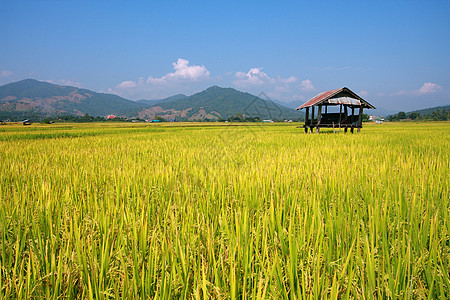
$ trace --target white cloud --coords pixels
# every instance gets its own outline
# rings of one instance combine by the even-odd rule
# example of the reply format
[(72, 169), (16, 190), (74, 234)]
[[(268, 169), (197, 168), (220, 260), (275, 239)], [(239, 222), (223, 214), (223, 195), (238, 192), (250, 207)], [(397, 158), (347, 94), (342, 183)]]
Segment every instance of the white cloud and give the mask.
[(189, 61), (185, 59), (178, 58), (177, 62), (172, 63), (173, 67), (175, 71), (166, 74), (160, 77), (154, 77), (150, 76), (145, 80), (141, 77), (137, 82), (130, 80), (124, 81), (117, 85), (114, 89), (128, 89), (139, 88), (147, 86), (155, 85), (168, 84), (172, 82), (181, 80), (192, 81), (197, 81), (203, 79), (209, 79), (210, 73), (205, 66), (193, 65), (189, 65)]
[(164, 76), (162, 77), (154, 78), (150, 76), (149, 76), (146, 81), (146, 84), (150, 85), (155, 84), (155, 85), (162, 84), (168, 83), (167, 82)]
[(251, 68), (247, 73), (241, 72), (236, 72), (235, 75), (236, 79), (233, 83), (238, 86), (242, 87), (263, 85), (263, 84), (273, 82), (274, 79), (270, 78), (266, 73), (262, 71), (262, 68)]
[(173, 63), (173, 66), (176, 71), (174, 73), (170, 73), (166, 75), (169, 78), (182, 78), (196, 80), (209, 77), (210, 73), (206, 68), (205, 66), (196, 66), (198, 65), (189, 66), (189, 61), (184, 59), (179, 58), (176, 63)]
[(283, 83), (293, 83), (299, 80), (296, 77), (292, 76), (289, 77), (284, 79), (279, 77), (278, 78), (279, 81)]
[(0, 76), (3, 77), (7, 77), (13, 75), (13, 72), (7, 70), (4, 70), (0, 71)]
[(288, 85), (295, 82), (299, 80), (293, 76), (287, 78), (283, 78), (279, 76), (275, 77), (271, 77), (261, 70), (264, 68), (258, 68), (254, 67), (247, 72), (243, 72), (239, 71), (235, 73), (235, 80), (232, 82), (235, 86), (243, 88), (255, 86), (271, 86), (277, 89), (282, 89), (286, 90), (290, 86)]
[(307, 79), (305, 80), (303, 80), (300, 85), (301, 86), (301, 90), (304, 91), (314, 91), (315, 89), (315, 88), (311, 80)]
[(419, 94), (429, 94), (437, 92), (441, 90), (443, 88), (439, 85), (434, 83), (428, 82), (427, 82), (423, 84), (423, 85), (418, 91)]
[(263, 91), (273, 99), (288, 102), (303, 100), (307, 97), (303, 93), (307, 94), (316, 90), (313, 83), (310, 79), (306, 79), (298, 83), (299, 79), (292, 75), (286, 78), (279, 76), (271, 76), (263, 71), (263, 68), (259, 67), (255, 67), (246, 72), (239, 71), (234, 73), (234, 79), (231, 83), (237, 88), (252, 93), (256, 95)]
[(178, 60), (172, 64), (174, 71), (166, 74), (160, 77), (154, 77), (150, 76), (145, 79), (141, 76), (137, 81), (127, 80), (120, 83), (113, 88), (108, 90), (109, 93), (113, 93), (127, 98), (138, 98), (157, 99), (169, 96), (178, 93), (185, 93), (188, 91), (193, 91), (194, 86), (206, 81), (210, 80), (210, 71), (203, 65), (190, 65), (188, 60), (179, 57)]
[(365, 97), (369, 95), (368, 91), (364, 90), (360, 90), (358, 94), (363, 97)]
[(147, 84), (162, 84), (168, 82), (166, 81), (171, 81), (181, 79), (191, 80), (196, 81), (202, 79), (207, 79), (210, 75), (210, 73), (205, 66), (193, 65), (189, 67), (189, 61), (185, 59), (178, 58), (177, 62), (172, 63), (173, 67), (175, 71), (167, 74), (161, 77), (156, 78), (149, 76), (147, 80)]
[(124, 81), (118, 85), (117, 88), (133, 88), (137, 86), (137, 83), (133, 81)]
[(439, 85), (435, 83), (427, 82), (425, 83), (424, 83), (420, 89), (416, 90), (408, 90), (410, 91), (404, 90), (400, 90), (396, 92), (390, 94), (390, 96), (402, 96), (406, 95), (417, 96), (432, 94), (438, 92), (442, 90), (442, 86)]

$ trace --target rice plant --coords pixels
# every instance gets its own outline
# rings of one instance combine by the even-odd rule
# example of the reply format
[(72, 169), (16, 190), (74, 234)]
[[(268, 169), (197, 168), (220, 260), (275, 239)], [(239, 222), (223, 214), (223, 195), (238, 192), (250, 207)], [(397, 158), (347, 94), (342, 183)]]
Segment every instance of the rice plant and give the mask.
[(91, 299), (129, 298), (181, 299), (238, 299), (397, 298), (450, 298), (450, 249), (449, 160), (450, 122), (435, 123), (400, 123), (366, 125), (360, 134), (305, 134), (294, 124), (235, 125), (231, 124), (93, 124), (2, 126), (0, 132), (0, 298)]

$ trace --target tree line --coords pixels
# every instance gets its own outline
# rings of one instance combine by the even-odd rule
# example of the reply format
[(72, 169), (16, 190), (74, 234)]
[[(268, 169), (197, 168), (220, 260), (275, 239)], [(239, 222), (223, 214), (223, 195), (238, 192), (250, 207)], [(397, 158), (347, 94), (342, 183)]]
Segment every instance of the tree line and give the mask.
[(391, 121), (408, 120), (408, 119), (413, 120), (418, 120), (416, 121), (423, 120), (445, 121), (449, 121), (450, 110), (443, 109), (441, 110), (437, 109), (430, 114), (423, 114), (415, 112), (408, 113), (402, 112), (392, 115), (387, 116), (387, 120)]

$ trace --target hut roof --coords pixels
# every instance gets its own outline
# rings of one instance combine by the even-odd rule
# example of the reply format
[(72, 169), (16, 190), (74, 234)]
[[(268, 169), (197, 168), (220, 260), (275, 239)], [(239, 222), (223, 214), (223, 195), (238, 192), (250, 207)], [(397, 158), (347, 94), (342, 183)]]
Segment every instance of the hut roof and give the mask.
[(375, 107), (366, 101), (346, 87), (336, 89), (320, 93), (316, 96), (297, 108), (297, 110), (308, 107), (315, 106), (326, 103), (329, 104), (343, 104), (354, 105), (359, 106), (360, 105), (364, 107), (364, 108), (368, 108), (375, 109)]

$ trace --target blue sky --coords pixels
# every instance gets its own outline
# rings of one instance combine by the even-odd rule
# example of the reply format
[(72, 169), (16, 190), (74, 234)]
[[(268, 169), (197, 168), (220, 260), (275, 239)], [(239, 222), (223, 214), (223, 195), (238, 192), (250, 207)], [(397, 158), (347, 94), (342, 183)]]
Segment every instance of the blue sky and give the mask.
[(213, 85), (234, 88), (256, 94), (264, 91), (270, 98), (287, 102), (307, 100), (320, 92), (344, 86), (348, 87), (376, 106), (390, 110), (408, 110), (439, 105), (450, 104), (450, 1), (248, 1), (244, 2), (178, 1), (0, 1), (0, 84), (31, 78), (67, 85), (74, 85), (98, 91), (115, 93), (129, 99), (158, 99), (179, 93), (192, 94)]

